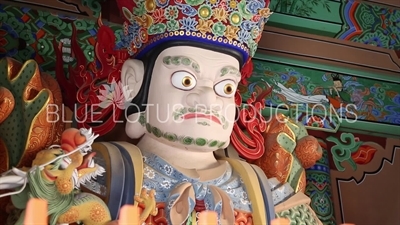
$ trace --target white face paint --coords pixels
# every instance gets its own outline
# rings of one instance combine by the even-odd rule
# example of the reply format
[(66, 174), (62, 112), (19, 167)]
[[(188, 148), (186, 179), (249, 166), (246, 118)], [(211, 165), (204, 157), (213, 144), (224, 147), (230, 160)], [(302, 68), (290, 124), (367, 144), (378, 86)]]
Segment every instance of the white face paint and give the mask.
[(147, 133), (157, 136), (158, 140), (174, 146), (183, 146), (195, 151), (212, 151), (228, 146), (233, 127), (235, 116), (235, 107), (234, 96), (241, 77), (239, 70), (239, 63), (237, 59), (229, 55), (200, 48), (184, 46), (170, 47), (159, 54), (154, 66), (148, 97), (148, 105), (145, 113)]

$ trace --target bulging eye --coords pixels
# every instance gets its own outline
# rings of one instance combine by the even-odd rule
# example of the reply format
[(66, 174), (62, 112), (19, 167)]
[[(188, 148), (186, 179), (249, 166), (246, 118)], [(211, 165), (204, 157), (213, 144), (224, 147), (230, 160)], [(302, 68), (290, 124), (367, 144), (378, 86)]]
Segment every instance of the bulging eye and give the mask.
[(231, 97), (235, 94), (236, 90), (236, 85), (234, 81), (232, 80), (224, 80), (218, 83), (214, 86), (214, 90), (219, 96), (226, 97)]
[(171, 77), (171, 82), (173, 86), (179, 89), (184, 90), (189, 90), (193, 89), (196, 85), (197, 82), (195, 77), (191, 74), (187, 72), (183, 71), (178, 71), (174, 73), (173, 73)]

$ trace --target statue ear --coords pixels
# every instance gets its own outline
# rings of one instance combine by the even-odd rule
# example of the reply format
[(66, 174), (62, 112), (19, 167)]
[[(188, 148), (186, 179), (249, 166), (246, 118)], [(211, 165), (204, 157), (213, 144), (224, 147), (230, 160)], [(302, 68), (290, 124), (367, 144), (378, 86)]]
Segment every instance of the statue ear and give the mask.
[[(139, 91), (143, 83), (144, 73), (144, 67), (143, 62), (138, 60), (133, 59), (129, 59), (124, 62), (121, 71), (121, 80), (123, 87), (127, 87), (124, 91), (130, 92), (128, 93), (124, 93), (128, 102), (131, 102), (133, 98), (135, 98)], [(134, 113), (136, 114), (129, 115), (127, 119), (125, 131), (129, 138), (135, 139), (140, 138), (145, 132), (145, 128), (139, 121), (140, 113)]]
[(124, 63), (121, 70), (121, 80), (123, 87), (126, 87), (123, 92), (130, 92), (123, 95), (127, 98), (126, 101), (130, 102), (139, 92), (140, 89), (143, 82), (144, 74), (144, 67), (143, 62), (138, 60), (133, 59), (129, 59), (124, 62)]

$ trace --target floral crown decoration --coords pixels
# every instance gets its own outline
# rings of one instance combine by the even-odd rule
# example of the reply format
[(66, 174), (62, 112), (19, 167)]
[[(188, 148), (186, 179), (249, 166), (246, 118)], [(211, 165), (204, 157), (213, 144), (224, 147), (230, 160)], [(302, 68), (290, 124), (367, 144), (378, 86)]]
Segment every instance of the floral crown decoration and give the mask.
[(130, 55), (136, 58), (140, 58), (144, 55), (151, 49), (163, 42), (171, 40), (192, 40), (196, 42), (200, 42), (217, 45), (237, 50), (242, 54), (244, 62), (254, 56), (266, 22), (271, 13), (268, 7), (270, 0), (116, 0), (119, 7), (124, 17), (124, 34), (123, 41)]

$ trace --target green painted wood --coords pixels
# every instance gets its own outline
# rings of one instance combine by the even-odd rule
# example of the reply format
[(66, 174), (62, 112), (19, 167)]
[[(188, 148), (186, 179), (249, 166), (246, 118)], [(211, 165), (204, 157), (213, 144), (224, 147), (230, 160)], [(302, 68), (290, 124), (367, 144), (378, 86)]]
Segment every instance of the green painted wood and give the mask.
[(342, 31), (342, 25), (343, 23), (341, 15), (341, 7), (342, 3), (339, 1), (317, 0), (309, 1), (287, 0), (274, 0), (276, 1), (271, 1), (270, 8), (274, 13), (269, 19), (268, 26), (270, 26), (318, 35), (331, 37), (335, 37), (338, 33)]
[(333, 23), (341, 24), (342, 20), (340, 17), (340, 10), (342, 2), (341, 1), (319, 0), (301, 1), (303, 0), (272, 0), (270, 4), (270, 8), (274, 13), (278, 13), (295, 16), (299, 18), (305, 18)]
[[(344, 67), (337, 67), (325, 64), (322, 64), (311, 62), (290, 58), (275, 56), (268, 55), (260, 53), (255, 53), (254, 59), (264, 60), (264, 61), (282, 65), (295, 66), (311, 69), (317, 70), (328, 71), (334, 71), (338, 73), (350, 75), (367, 78), (380, 80), (389, 82), (398, 83), (400, 86), (400, 75), (399, 77), (382, 74), (378, 74), (370, 72), (366, 70), (358, 70), (350, 68)], [(277, 69), (283, 66), (277, 65)]]
[(322, 36), (333, 37), (343, 29), (341, 24), (332, 23), (323, 21), (314, 20), (310, 18), (304, 18), (275, 12), (270, 18), (267, 24), (269, 26), (281, 28), (295, 31), (318, 35)]
[(340, 0), (336, 1), (328, 0), (310, 0), (306, 1), (300, 0), (271, 0), (270, 8), (274, 13), (270, 18), (269, 26), (292, 30), (295, 31), (324, 36), (381, 47), (389, 49), (400, 50), (400, 24), (398, 20), (400, 14), (400, 10), (396, 8), (360, 0)]

